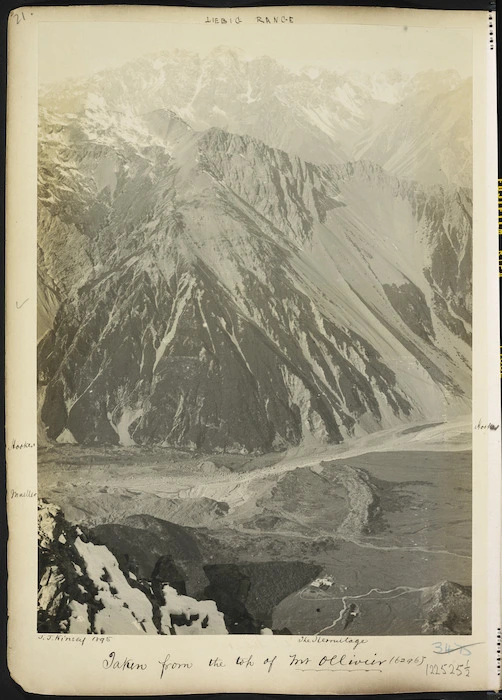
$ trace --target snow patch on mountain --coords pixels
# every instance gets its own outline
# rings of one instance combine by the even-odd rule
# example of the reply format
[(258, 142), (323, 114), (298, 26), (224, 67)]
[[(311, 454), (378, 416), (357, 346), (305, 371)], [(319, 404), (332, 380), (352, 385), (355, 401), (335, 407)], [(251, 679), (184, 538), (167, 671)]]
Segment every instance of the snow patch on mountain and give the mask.
[(219, 612), (216, 605), (213, 601), (196, 601), (188, 596), (180, 595), (171, 585), (165, 584), (162, 589), (164, 603), (160, 608), (160, 625), (162, 634), (192, 635), (217, 634), (228, 634), (224, 621), (223, 613)]

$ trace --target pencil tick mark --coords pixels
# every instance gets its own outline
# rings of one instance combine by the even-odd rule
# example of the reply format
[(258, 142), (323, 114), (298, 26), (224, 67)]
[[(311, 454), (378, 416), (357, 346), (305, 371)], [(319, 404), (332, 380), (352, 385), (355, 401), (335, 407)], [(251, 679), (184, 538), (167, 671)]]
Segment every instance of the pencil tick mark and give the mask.
[(28, 302), (29, 298), (26, 298), (20, 305), (18, 301), (16, 301), (16, 308), (19, 309), (20, 309)]

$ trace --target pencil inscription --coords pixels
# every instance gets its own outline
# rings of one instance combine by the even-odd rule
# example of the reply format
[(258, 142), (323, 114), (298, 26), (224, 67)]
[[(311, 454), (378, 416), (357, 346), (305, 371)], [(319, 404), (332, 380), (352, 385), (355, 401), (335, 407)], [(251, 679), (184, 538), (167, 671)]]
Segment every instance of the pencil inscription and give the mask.
[(127, 671), (145, 671), (148, 667), (146, 663), (139, 663), (128, 657), (121, 658), (117, 657), (116, 652), (113, 651), (103, 660), (102, 665), (104, 669)]
[(192, 662), (180, 661), (171, 660), (171, 655), (167, 654), (164, 660), (157, 662), (161, 665), (160, 678), (161, 680), (163, 677), (165, 672), (170, 671), (179, 671), (188, 670), (192, 668), (194, 664)]
[(279, 16), (268, 16), (256, 16), (256, 23), (261, 24), (293, 24), (295, 19), (291, 16), (287, 16), (283, 15)]
[(484, 422), (480, 419), (474, 426), (475, 430), (490, 431), (496, 431), (500, 428), (500, 424), (498, 424), (490, 422)]
[(23, 441), (19, 441), (14, 438), (8, 447), (11, 450), (23, 450), (32, 449), (36, 448), (36, 444), (37, 443), (25, 440)]
[(20, 498), (33, 498), (37, 496), (37, 492), (30, 489), (26, 489), (25, 491), (18, 491), (14, 489), (10, 489), (10, 497), (11, 499)]

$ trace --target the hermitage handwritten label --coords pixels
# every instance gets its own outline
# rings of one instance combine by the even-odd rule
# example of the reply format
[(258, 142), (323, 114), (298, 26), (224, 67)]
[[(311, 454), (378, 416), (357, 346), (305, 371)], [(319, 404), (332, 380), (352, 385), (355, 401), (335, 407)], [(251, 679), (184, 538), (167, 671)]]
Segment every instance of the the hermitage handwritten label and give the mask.
[(268, 652), (238, 653), (234, 651), (224, 651), (217, 655), (202, 655), (185, 659), (182, 652), (172, 651), (153, 656), (142, 654), (137, 649), (130, 655), (115, 649), (114, 637), (92, 635), (38, 634), (38, 640), (54, 642), (77, 649), (83, 647), (106, 647), (95, 657), (96, 663), (106, 674), (116, 674), (151, 675), (164, 682), (175, 675), (205, 671), (216, 674), (223, 673), (229, 668), (246, 674), (261, 672), (268, 675), (277, 671), (310, 672), (384, 673), (398, 667), (404, 672), (406, 668), (413, 669), (426, 676), (448, 676), (460, 679), (470, 677), (475, 646), (481, 643), (463, 645), (439, 642), (425, 643), (422, 653), (392, 655), (374, 651), (374, 645), (368, 644), (369, 640), (356, 638), (324, 638), (318, 642), (316, 637), (299, 636), (295, 642), (312, 644), (311, 648), (294, 652)]

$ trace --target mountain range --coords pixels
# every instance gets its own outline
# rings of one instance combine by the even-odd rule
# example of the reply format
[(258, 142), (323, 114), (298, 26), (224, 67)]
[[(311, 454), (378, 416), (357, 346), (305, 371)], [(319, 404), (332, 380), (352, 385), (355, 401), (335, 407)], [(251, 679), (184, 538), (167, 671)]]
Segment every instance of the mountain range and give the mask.
[(395, 73), (374, 77), (309, 69), (296, 74), (268, 57), (248, 60), (235, 51), (221, 47), (205, 58), (183, 52), (165, 53), (72, 83), (43, 89), (40, 96), (39, 149), (39, 404), (42, 441), (175, 446), (207, 452), (269, 452), (300, 444), (333, 443), (409, 421), (442, 419), (468, 411), (470, 398), (472, 219), (470, 125), (470, 82), (452, 73), (426, 73), (406, 78)]
[(182, 50), (175, 50), (132, 61), (118, 69), (105, 71), (75, 82), (45, 87), (41, 93), (41, 104), (48, 104), (59, 113), (78, 113), (91, 100), (97, 100), (109, 109), (127, 114), (144, 115), (160, 109), (171, 109), (197, 131), (217, 127), (235, 134), (253, 136), (268, 145), (317, 164), (336, 163), (365, 159), (378, 163), (392, 174), (422, 181), (427, 184), (453, 182), (464, 187), (472, 184), (472, 157), (471, 150), (472, 80), (462, 78), (453, 70), (429, 71), (411, 75), (402, 74), (396, 69), (368, 74), (357, 70), (337, 72), (320, 67), (307, 67), (295, 71), (268, 56), (249, 58), (239, 49), (222, 46), (214, 49), (206, 56)]

